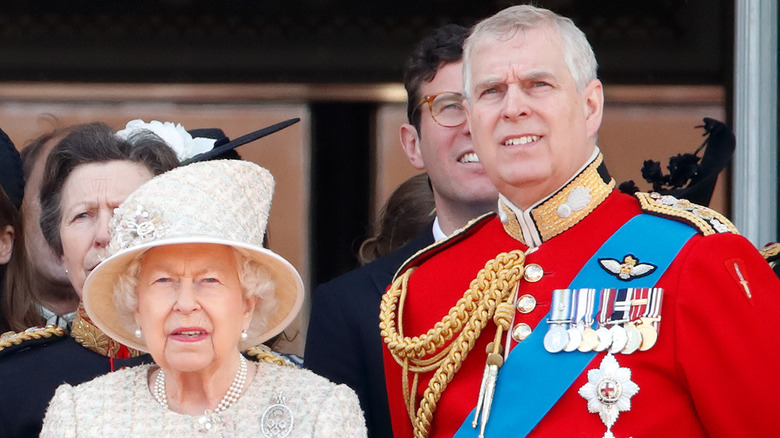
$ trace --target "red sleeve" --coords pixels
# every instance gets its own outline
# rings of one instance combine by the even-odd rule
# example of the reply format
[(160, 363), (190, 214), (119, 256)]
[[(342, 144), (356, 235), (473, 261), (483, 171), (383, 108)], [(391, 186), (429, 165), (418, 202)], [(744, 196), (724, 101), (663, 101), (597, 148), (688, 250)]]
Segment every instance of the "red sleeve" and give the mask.
[(401, 388), (402, 388), (400, 368), (386, 346), (383, 346), (383, 356), (386, 379), (386, 385), (393, 435), (395, 437), (409, 437), (413, 436), (413, 431), (410, 419), (404, 408), (405, 404)]
[(780, 315), (780, 281), (754, 247), (744, 238), (730, 233), (706, 237), (694, 237), (686, 246), (665, 276), (663, 282), (672, 282), (664, 286), (678, 291), (674, 314), (677, 333), (674, 349), (682, 381), (688, 384), (693, 403), (703, 426), (711, 437), (772, 436), (780, 429), (780, 417), (777, 413), (775, 399), (780, 392), (780, 379), (776, 372), (780, 359), (780, 330), (776, 321)]

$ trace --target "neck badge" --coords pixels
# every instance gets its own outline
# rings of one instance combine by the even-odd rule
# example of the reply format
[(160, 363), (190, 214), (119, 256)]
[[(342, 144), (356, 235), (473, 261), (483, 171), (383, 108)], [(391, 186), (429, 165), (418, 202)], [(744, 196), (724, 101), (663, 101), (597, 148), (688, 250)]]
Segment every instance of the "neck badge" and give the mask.
[(578, 393), (587, 400), (588, 412), (597, 413), (607, 429), (603, 438), (615, 438), (610, 429), (616, 422), (620, 412), (627, 411), (631, 408), (630, 400), (639, 390), (639, 386), (631, 380), (631, 370), (626, 367), (620, 367), (615, 357), (611, 354), (607, 354), (601, 362), (599, 368), (588, 370), (588, 382), (579, 389)]

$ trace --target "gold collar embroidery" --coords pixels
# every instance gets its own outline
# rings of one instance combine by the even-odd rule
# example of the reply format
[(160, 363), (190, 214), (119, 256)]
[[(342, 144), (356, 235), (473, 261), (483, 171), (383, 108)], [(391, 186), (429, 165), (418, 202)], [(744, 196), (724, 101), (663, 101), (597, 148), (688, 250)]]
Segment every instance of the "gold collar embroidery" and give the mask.
[(123, 346), (128, 350), (130, 357), (136, 357), (145, 354), (144, 352), (127, 347), (111, 338), (94, 325), (84, 309), (82, 304), (80, 304), (72, 325), (71, 336), (84, 347), (102, 355), (108, 357), (116, 357)]
[(574, 226), (589, 214), (601, 203), (607, 198), (615, 186), (615, 181), (609, 175), (603, 162), (603, 156), (599, 153), (591, 163), (585, 167), (582, 171), (559, 190), (525, 211), (518, 209), (509, 200), (502, 196), (499, 201), (500, 214), (504, 228), (508, 234), (517, 240), (529, 246), (537, 246)]

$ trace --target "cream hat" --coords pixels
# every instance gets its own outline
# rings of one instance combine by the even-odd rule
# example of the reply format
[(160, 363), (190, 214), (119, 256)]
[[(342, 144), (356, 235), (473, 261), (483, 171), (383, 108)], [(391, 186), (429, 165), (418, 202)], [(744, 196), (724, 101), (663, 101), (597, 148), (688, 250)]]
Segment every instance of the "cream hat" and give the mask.
[(186, 243), (212, 243), (241, 248), (264, 267), (272, 279), (277, 303), (276, 309), (269, 315), (264, 329), (258, 328), (260, 306), (256, 306), (255, 315), (247, 333), (249, 337), (241, 345), (242, 350), (261, 343), (284, 330), (300, 310), (303, 300), (303, 283), (298, 273), (288, 261), (263, 246), (274, 185), (273, 177), (267, 170), (250, 162), (238, 160), (218, 160), (190, 164), (159, 175), (138, 188), (115, 210), (110, 226), (109, 257), (95, 268), (86, 281), (83, 292), (84, 307), (92, 321), (109, 336), (132, 348), (148, 352), (144, 341), (134, 336), (135, 327), (129, 327), (118, 314), (114, 299), (114, 286), (119, 275), (123, 274), (134, 259), (152, 247)]

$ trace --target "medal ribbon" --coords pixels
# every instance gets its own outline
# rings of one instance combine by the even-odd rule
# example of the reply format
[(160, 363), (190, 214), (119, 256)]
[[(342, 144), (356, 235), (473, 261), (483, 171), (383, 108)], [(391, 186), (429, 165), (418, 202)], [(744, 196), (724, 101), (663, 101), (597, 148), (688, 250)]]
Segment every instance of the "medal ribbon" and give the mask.
[(569, 309), (571, 302), (572, 293), (571, 289), (557, 289), (553, 291), (550, 317), (547, 322), (550, 324), (560, 324), (572, 321), (569, 319), (570, 313)]
[(600, 305), (600, 310), (597, 317), (600, 326), (606, 326), (607, 322), (611, 317), (614, 310), (614, 304), (613, 297), (615, 289), (605, 288), (601, 290), (599, 299)]
[(637, 288), (633, 290), (633, 297), (631, 301), (631, 306), (630, 321), (637, 321), (640, 317), (644, 315), (648, 307), (648, 297), (650, 288)]
[(654, 328), (658, 331), (660, 326), (660, 316), (659, 318), (662, 302), (663, 292), (663, 288), (650, 288), (649, 291), (648, 303), (647, 308), (643, 316), (651, 319)]
[(610, 318), (610, 323), (614, 325), (625, 322), (629, 320), (629, 313), (631, 309), (632, 289), (628, 288), (624, 288), (622, 289), (618, 289), (615, 294), (615, 300), (613, 306), (614, 309)]
[[(585, 370), (597, 353), (560, 354), (550, 353), (545, 350), (543, 344), (544, 331), (537, 328), (524, 340), (513, 348), (499, 372), (489, 420), (486, 427), (485, 436), (489, 438), (527, 435)], [(624, 281), (606, 272), (598, 263), (598, 258), (614, 258), (616, 254), (623, 255), (629, 247), (639, 260), (652, 260), (658, 268), (647, 276), (633, 279), (632, 283), (641, 287), (652, 287), (668, 268), (687, 241), (696, 234), (696, 229), (679, 222), (647, 214), (639, 214), (627, 222), (611, 236), (604, 243), (585, 264), (570, 284), (569, 288), (600, 286), (607, 288), (618, 288), (625, 285)], [(455, 438), (477, 437), (480, 429), (474, 429), (471, 424), (474, 414), (473, 409), (456, 433)], [(551, 312), (545, 318), (551, 318)]]
[(586, 301), (587, 299), (587, 294), (586, 289), (574, 289), (572, 292), (572, 297), (571, 322), (570, 326), (573, 327), (577, 326), (579, 323), (583, 321), (587, 307)]
[(592, 326), (594, 319), (593, 310), (594, 312), (595, 302), (594, 304), (596, 290), (592, 288), (586, 289), (581, 289), (581, 294), (585, 295), (585, 301), (586, 309), (584, 313), (584, 323), (586, 328)]

